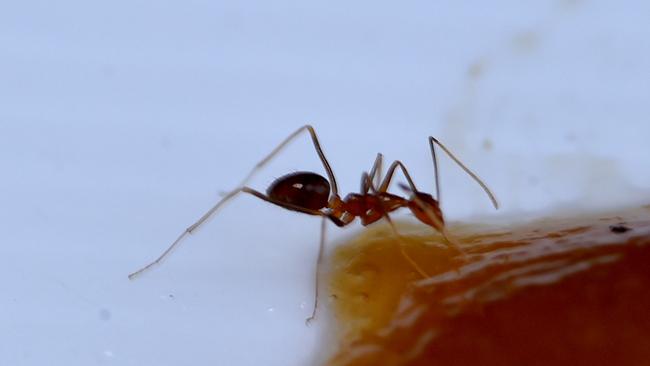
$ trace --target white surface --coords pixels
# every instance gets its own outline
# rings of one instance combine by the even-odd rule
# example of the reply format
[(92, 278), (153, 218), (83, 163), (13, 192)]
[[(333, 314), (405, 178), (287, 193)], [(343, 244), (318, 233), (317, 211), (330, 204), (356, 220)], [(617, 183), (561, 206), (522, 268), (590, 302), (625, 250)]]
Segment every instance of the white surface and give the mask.
[[(308, 365), (321, 338), (324, 319), (307, 329), (302, 321), (310, 312), (313, 264), (318, 236), (318, 219), (294, 214), (242, 196), (178, 249), (164, 264), (132, 283), (125, 276), (156, 256), (225, 191), (233, 187), (259, 159), (295, 128), (308, 122), (315, 125), (344, 192), (357, 189), (361, 171), (369, 169), (376, 151), (405, 161), (422, 189), (433, 186), (426, 137), (435, 134), (481, 175), (500, 198), (504, 213), (533, 212), (576, 202), (605, 205), (650, 201), (649, 135), (650, 3), (639, 1), (566, 1), (499, 1), (486, 8), (475, 2), (410, 2), (396, 5), (374, 2), (142, 2), (25, 1), (0, 4), (0, 226), (3, 238), (0, 252), (0, 365)], [(482, 192), (448, 162), (443, 163), (443, 207), (451, 220), (493, 214)], [(294, 170), (322, 171), (307, 139), (303, 137), (252, 183), (261, 190), (276, 177)]]

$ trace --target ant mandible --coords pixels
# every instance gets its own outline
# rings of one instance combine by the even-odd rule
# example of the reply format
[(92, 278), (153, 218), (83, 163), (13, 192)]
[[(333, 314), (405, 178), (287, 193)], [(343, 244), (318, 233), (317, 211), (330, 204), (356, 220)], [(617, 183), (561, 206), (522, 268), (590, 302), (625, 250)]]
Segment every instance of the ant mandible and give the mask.
[[(436, 198), (417, 189), (407, 169), (401, 161), (395, 160), (389, 167), (382, 181), (381, 176), (383, 157), (379, 152), (369, 173), (362, 173), (360, 193), (352, 193), (341, 199), (336, 180), (331, 167), (321, 148), (319, 140), (313, 127), (306, 124), (291, 134), (254, 167), (237, 188), (229, 192), (197, 221), (186, 229), (157, 259), (129, 275), (129, 279), (133, 279), (153, 266), (161, 262), (179, 243), (186, 235), (191, 234), (225, 203), (240, 193), (246, 193), (268, 202), (289, 210), (322, 217), (320, 242), (316, 270), (315, 296), (313, 311), (307, 322), (314, 319), (318, 302), (318, 281), (324, 248), (326, 223), (328, 219), (341, 228), (349, 224), (358, 216), (362, 225), (367, 226), (383, 218), (388, 221), (395, 235), (402, 240), (388, 214), (402, 207), (408, 207), (417, 219), (441, 233), (450, 244), (455, 247), (454, 242), (446, 232), (443, 214), (440, 208), (440, 190), (438, 168), (435, 146), (439, 147), (484, 189), (496, 209), (498, 204), (493, 194), (477, 175), (470, 170), (443, 145), (436, 139), (430, 136), (429, 140), (434, 168), (436, 191)], [(268, 188), (265, 194), (246, 186), (246, 183), (290, 142), (304, 131), (309, 132), (315, 149), (324, 167), (329, 179), (312, 172), (296, 172), (285, 175), (275, 180)], [(397, 168), (401, 170), (409, 185), (400, 184), (401, 189), (411, 193), (409, 199), (387, 192)], [(404, 250), (400, 244), (401, 253), (422, 277), (429, 277)]]

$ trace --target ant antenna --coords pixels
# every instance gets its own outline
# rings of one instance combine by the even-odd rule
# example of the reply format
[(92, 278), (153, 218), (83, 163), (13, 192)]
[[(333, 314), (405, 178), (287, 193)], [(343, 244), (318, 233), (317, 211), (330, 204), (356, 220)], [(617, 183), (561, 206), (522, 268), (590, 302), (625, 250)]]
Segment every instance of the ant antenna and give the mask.
[(440, 191), (439, 172), (437, 156), (434, 146), (431, 140), (430, 141), (432, 159), (434, 170), (435, 185), (436, 195), (436, 200), (440, 203), (441, 198)]
[(453, 153), (434, 137), (430, 136), (429, 139), (434, 165), (436, 185), (437, 198), (440, 203), (440, 196), (438, 174), (438, 166), (435, 151), (435, 147), (434, 143), (438, 145), (453, 161), (471, 177), (477, 182), (486, 193), (491, 201), (495, 209), (499, 209), (499, 205), (494, 195), (484, 182), (473, 172), (462, 163)]

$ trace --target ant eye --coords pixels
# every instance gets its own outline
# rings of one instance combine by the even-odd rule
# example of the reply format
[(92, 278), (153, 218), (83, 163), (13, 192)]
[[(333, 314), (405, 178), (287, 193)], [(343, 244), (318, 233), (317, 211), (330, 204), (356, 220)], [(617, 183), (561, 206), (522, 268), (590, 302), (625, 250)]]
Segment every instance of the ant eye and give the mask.
[(292, 187), (297, 189), (301, 189), (303, 188), (303, 184), (301, 183), (294, 183), (292, 186)]

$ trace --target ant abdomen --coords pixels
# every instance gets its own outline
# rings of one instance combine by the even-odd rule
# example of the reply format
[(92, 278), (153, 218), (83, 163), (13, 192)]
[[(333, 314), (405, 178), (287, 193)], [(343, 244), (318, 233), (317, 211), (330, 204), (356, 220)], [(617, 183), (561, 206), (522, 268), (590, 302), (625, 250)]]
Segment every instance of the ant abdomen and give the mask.
[(267, 196), (273, 200), (304, 208), (311, 210), (319, 210), (328, 206), (328, 202), (330, 193), (330, 185), (327, 179), (318, 174), (311, 172), (295, 172), (283, 176), (274, 181), (267, 189)]

